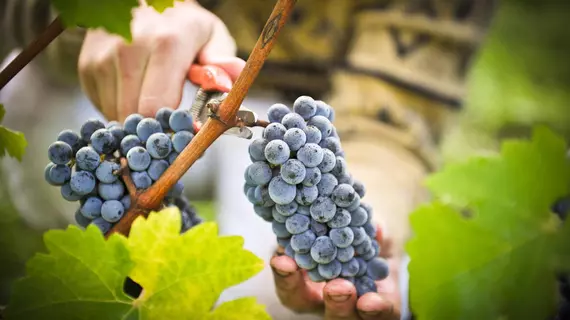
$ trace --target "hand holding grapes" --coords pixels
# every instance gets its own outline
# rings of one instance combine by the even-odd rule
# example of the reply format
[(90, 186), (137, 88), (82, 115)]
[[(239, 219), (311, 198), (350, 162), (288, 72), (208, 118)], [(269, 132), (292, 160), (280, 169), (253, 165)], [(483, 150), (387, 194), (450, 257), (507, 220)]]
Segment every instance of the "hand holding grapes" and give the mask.
[[(323, 314), (325, 319), (329, 320), (336, 319), (357, 320), (380, 319), (393, 320), (400, 319), (400, 292), (398, 286), (398, 274), (399, 264), (398, 259), (389, 259), (390, 269), (390, 275), (386, 279), (376, 282), (378, 289), (378, 293), (368, 293), (358, 298), (356, 289), (352, 283), (343, 279), (336, 279), (326, 283), (317, 283), (310, 280), (305, 271), (300, 269), (292, 258), (284, 255), (273, 257), (270, 263), (272, 268), (278, 296), (282, 303), (287, 307), (300, 313), (316, 313)], [(382, 230), (378, 227), (377, 238), (382, 248), (381, 256), (385, 258), (391, 258), (390, 256), (388, 240), (383, 237)]]
[(235, 56), (236, 45), (228, 30), (220, 19), (193, 1), (188, 0), (181, 2), (175, 2), (175, 7), (166, 9), (161, 15), (151, 7), (143, 5), (133, 11), (134, 17), (131, 26), (133, 40), (129, 45), (122, 38), (107, 33), (102, 30), (89, 30), (82, 47), (78, 65), (81, 84), (85, 93), (107, 119), (123, 121), (130, 114), (137, 113), (151, 118), (160, 107), (177, 108), (181, 100), (184, 82), (191, 64), (196, 60), (201, 64), (217, 65), (227, 71), (234, 80), (246, 63)]

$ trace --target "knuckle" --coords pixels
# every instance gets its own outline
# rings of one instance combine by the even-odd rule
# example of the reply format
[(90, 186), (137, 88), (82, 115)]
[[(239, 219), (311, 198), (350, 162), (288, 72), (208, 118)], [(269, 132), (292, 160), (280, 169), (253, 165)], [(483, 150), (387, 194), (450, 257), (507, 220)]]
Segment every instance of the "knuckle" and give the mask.
[(173, 32), (167, 31), (165, 32), (160, 32), (156, 33), (153, 37), (153, 42), (155, 47), (159, 50), (168, 50), (172, 48), (176, 45), (178, 38), (176, 34)]

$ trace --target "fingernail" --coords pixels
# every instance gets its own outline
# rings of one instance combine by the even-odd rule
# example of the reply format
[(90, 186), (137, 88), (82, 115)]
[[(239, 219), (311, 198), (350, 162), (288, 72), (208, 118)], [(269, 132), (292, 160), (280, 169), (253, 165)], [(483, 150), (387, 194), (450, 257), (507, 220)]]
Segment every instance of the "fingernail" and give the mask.
[(329, 295), (329, 298), (334, 301), (337, 302), (342, 302), (347, 301), (350, 297), (350, 295)]
[(379, 315), (381, 312), (382, 311), (365, 311), (367, 312), (362, 312), (364, 315), (371, 316)]
[(291, 275), (293, 273), (282, 271), (283, 270), (274, 269), (275, 272), (279, 275), (283, 277), (287, 277)]

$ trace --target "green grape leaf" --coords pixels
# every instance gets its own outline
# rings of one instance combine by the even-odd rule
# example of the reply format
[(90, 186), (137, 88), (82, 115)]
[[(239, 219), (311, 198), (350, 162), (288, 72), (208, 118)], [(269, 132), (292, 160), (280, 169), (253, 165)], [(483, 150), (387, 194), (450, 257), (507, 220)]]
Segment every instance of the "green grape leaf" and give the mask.
[(182, 1), (180, 0), (146, 0), (147, 4), (153, 7), (159, 12), (163, 12), (166, 8), (173, 7), (175, 1)]
[[(15, 158), (19, 161), (23, 161), (22, 160), (25, 150), (27, 143), (23, 133), (11, 130), (3, 126), (0, 126), (0, 157), (4, 157), (8, 153), (11, 157)], [(4, 118), (5, 112), (4, 105), (0, 104), (0, 124)]]
[[(181, 220), (179, 209), (168, 208), (158, 212), (152, 212), (147, 219), (139, 217), (133, 224), (128, 238), (114, 234), (106, 241), (98, 228), (90, 225), (85, 231), (71, 225), (66, 231), (48, 231), (44, 238), (49, 253), (35, 255), (28, 263), (27, 276), (15, 283), (10, 303), (6, 310), (7, 319), (143, 319), (270, 319), (263, 305), (258, 304), (253, 298), (244, 298), (224, 303), (214, 309), (215, 304), (223, 290), (246, 280), (263, 269), (263, 261), (243, 248), (243, 238), (235, 236), (218, 236), (217, 227), (213, 222), (203, 223), (180, 236)], [(135, 300), (123, 293), (123, 286), (127, 275), (143, 287), (141, 295)]]
[(570, 225), (562, 223), (550, 210), (552, 204), (560, 197), (569, 193), (570, 165), (566, 158), (566, 146), (563, 140), (546, 128), (540, 127), (535, 130), (531, 141), (506, 141), (499, 156), (487, 158), (478, 157), (461, 164), (451, 166), (429, 178), (426, 184), (438, 200), (419, 208), (410, 217), (414, 236), (406, 246), (411, 259), (409, 267), (411, 299), (413, 310), (419, 319), (545, 319), (553, 313), (556, 303), (556, 273), (559, 269), (561, 261), (569, 261), (565, 255), (570, 251)]
[(127, 247), (125, 237), (113, 236), (106, 242), (98, 227), (90, 226), (84, 231), (75, 226), (71, 226), (66, 230), (50, 230), (44, 236), (44, 242), (50, 254), (36, 254), (28, 263), (26, 277), (17, 281), (14, 286), (10, 303), (6, 310), (7, 319), (119, 319), (133, 308), (131, 299), (123, 293), (123, 283), (133, 266)]
[(79, 26), (89, 28), (97, 28), (101, 27), (107, 30), (108, 32), (117, 34), (130, 41), (132, 37), (130, 28), (130, 24), (132, 19), (132, 10), (140, 5), (138, 0), (99, 0), (95, 1), (91, 0), (52, 0), (51, 2), (58, 11), (63, 22), (69, 26)]
[[(140, 302), (143, 318), (156, 319), (178, 319), (182, 317), (190, 319), (203, 319), (209, 314), (223, 290), (246, 280), (263, 269), (263, 261), (247, 250), (243, 249), (243, 238), (236, 236), (219, 237), (216, 224), (212, 222), (204, 223), (193, 228), (180, 237), (179, 233), (181, 225), (180, 214), (176, 208), (164, 209), (160, 214), (151, 214), (147, 220), (140, 219), (134, 222), (129, 238), (129, 248), (136, 265), (131, 277), (145, 289)], [(173, 302), (178, 302), (176, 309), (171, 306)]]

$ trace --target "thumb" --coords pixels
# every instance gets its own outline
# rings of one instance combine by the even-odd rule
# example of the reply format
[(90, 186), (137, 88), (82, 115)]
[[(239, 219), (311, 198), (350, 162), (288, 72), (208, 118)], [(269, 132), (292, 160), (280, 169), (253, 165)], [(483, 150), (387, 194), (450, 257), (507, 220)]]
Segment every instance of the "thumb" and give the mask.
[(245, 66), (245, 61), (237, 57), (236, 56), (237, 47), (235, 41), (221, 20), (217, 20), (214, 24), (210, 38), (199, 53), (198, 58), (198, 63), (202, 65), (214, 65), (219, 67), (228, 73), (232, 81), (235, 81)]

